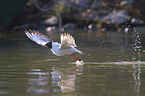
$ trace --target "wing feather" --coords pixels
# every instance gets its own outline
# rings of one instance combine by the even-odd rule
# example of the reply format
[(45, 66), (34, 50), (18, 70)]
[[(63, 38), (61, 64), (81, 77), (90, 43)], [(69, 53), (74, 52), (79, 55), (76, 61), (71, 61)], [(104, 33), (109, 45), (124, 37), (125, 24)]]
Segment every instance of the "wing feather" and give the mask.
[(51, 42), (51, 40), (46, 36), (41, 33), (40, 33), (37, 31), (33, 30), (33, 31), (29, 29), (29, 31), (27, 30), (26, 29), (25, 33), (27, 36), (29, 38), (33, 41), (40, 45), (44, 46), (45, 45), (49, 42)]
[(63, 48), (76, 47), (78, 45), (75, 44), (75, 40), (74, 39), (70, 34), (66, 33), (63, 34), (63, 32), (60, 37), (61, 41), (61, 46), (60, 44), (59, 48)]

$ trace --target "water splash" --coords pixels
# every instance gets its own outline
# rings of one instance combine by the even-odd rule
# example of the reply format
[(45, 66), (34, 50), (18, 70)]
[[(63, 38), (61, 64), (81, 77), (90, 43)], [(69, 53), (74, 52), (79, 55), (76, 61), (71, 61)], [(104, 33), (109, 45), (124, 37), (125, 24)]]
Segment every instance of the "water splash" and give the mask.
[(81, 61), (77, 60), (76, 63), (76, 65), (83, 65), (84, 64), (82, 60)]
[(133, 30), (134, 28), (134, 38), (135, 36), (134, 43), (134, 49), (132, 59), (132, 61), (135, 61), (140, 62), (141, 60), (141, 49), (142, 45), (141, 47), (140, 37), (140, 33), (137, 32), (134, 26)]
[(141, 60), (141, 49), (142, 45), (141, 47), (140, 37), (140, 33), (137, 32), (134, 26), (134, 34), (135, 38), (134, 43), (134, 49), (133, 54), (132, 61), (138, 61), (134, 64), (133, 65), (133, 76), (135, 81), (134, 90), (135, 92), (136, 90), (136, 96), (139, 96), (140, 95), (140, 91), (141, 81), (140, 83), (141, 79), (140, 81), (141, 66), (140, 64)]

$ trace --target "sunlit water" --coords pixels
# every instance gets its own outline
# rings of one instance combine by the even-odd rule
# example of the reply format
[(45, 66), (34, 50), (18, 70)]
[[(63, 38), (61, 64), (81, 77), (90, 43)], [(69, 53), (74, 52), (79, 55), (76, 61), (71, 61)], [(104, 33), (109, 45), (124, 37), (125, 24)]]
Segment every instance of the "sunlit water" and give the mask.
[[(29, 40), (23, 33), (17, 35), (16, 33), (8, 35), (6, 34), (1, 34), (0, 39), (0, 96), (144, 96), (145, 94), (145, 59), (145, 49), (144, 42), (145, 34), (136, 31), (131, 33), (117, 32), (82, 32), (71, 33), (76, 40), (79, 49), (85, 53), (82, 55), (76, 53), (75, 55), (83, 60), (83, 65), (76, 65), (76, 63), (71, 56), (58, 57), (52, 54), (50, 50), (42, 47)], [(59, 41), (59, 33), (44, 33), (46, 34), (55, 41)]]

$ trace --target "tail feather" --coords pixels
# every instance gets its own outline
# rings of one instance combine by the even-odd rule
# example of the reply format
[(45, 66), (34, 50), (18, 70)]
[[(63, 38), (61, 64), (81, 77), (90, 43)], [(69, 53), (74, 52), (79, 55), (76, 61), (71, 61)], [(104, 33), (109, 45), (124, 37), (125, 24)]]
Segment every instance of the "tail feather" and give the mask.
[(81, 54), (85, 53), (75, 48), (76, 52), (77, 52)]
[(79, 51), (80, 54), (83, 54), (85, 52)]

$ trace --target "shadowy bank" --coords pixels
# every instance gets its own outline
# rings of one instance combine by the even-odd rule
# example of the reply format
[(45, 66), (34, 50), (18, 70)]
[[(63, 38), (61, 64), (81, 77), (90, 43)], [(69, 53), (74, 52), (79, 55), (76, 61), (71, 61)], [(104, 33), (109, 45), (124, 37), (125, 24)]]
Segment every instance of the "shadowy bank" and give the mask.
[(21, 30), (29, 29), (45, 30), (49, 31), (54, 30), (58, 30), (58, 29), (62, 31), (67, 30), (78, 30), (76, 29), (91, 30), (99, 29), (104, 30), (125, 30), (125, 28), (129, 28), (131, 29), (136, 26), (144, 26), (145, 24), (145, 17), (144, 19), (145, 13), (144, 7), (145, 1), (143, 0), (54, 0), (29, 0), (29, 1), (26, 5), (23, 10), (6, 28), (6, 29)]

